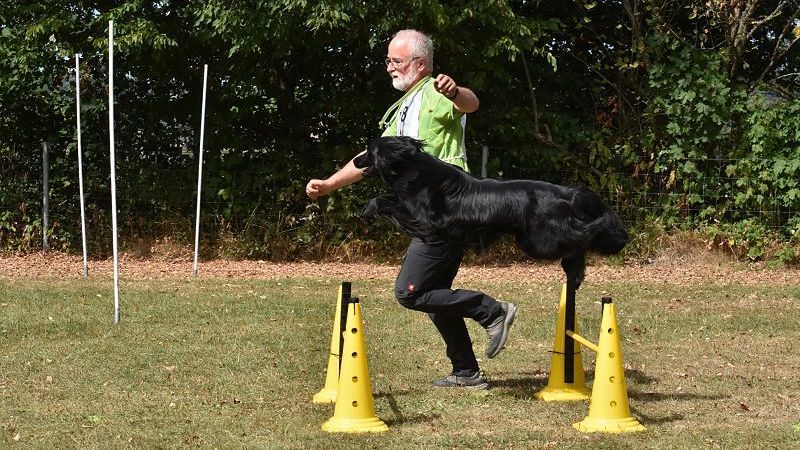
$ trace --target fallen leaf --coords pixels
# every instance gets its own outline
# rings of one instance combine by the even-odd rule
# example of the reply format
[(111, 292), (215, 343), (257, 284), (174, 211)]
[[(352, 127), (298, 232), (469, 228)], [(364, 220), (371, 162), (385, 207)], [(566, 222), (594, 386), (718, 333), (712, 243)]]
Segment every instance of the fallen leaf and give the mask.
[(177, 366), (163, 366), (163, 368), (166, 372), (166, 378), (167, 382), (171, 382), (175, 381), (176, 378)]
[(743, 411), (750, 411), (750, 407), (746, 404), (742, 402), (740, 402), (740, 406)]

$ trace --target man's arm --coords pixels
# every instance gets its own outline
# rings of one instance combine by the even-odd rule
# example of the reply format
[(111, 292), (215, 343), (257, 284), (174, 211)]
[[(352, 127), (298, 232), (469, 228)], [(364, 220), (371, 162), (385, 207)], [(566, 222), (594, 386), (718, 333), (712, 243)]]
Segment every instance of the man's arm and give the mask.
[(469, 89), (462, 86), (458, 86), (456, 82), (449, 76), (444, 74), (439, 74), (435, 80), (434, 86), (437, 91), (441, 93), (453, 102), (454, 107), (459, 111), (466, 113), (471, 113), (477, 110), (479, 106), (479, 101), (476, 95)]
[[(353, 160), (350, 160), (344, 167), (326, 179), (322, 180), (317, 179), (313, 179), (309, 181), (306, 187), (306, 193), (311, 200), (316, 200), (321, 196), (327, 195), (334, 191), (351, 184), (359, 181), (364, 178), (363, 170), (355, 167)], [(357, 157), (365, 152), (361, 152)]]

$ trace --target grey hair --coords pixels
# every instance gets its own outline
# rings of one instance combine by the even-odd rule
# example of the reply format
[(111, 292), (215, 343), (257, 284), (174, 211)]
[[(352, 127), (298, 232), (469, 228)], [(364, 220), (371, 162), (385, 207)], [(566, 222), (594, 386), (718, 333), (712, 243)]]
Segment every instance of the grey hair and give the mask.
[(396, 32), (392, 38), (392, 40), (399, 38), (408, 40), (410, 49), (412, 56), (419, 57), (424, 59), (428, 68), (432, 71), (433, 67), (433, 60), (434, 48), (432, 39), (427, 35), (419, 31), (412, 29), (406, 29)]

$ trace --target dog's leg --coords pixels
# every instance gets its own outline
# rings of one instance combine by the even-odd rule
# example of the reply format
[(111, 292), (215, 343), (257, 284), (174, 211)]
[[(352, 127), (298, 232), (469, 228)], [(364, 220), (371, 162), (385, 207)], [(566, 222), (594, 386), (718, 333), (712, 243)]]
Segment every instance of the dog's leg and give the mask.
[(371, 220), (377, 218), (382, 218), (387, 220), (400, 230), (411, 236), (421, 238), (424, 242), (436, 238), (436, 231), (411, 214), (395, 195), (384, 195), (370, 200), (361, 211), (360, 217)]
[(566, 257), (561, 260), (561, 265), (566, 275), (568, 286), (568, 288), (577, 290), (583, 282), (585, 271), (585, 254), (581, 252), (581, 253), (574, 254)]
[(359, 216), (364, 219), (371, 220), (377, 217), (379, 208), (378, 202), (378, 198), (371, 198), (368, 202), (362, 209)]
[(366, 219), (373, 219), (377, 217), (382, 217), (390, 213), (398, 202), (394, 196), (382, 196), (380, 197), (372, 198), (364, 207), (360, 213), (360, 217)]

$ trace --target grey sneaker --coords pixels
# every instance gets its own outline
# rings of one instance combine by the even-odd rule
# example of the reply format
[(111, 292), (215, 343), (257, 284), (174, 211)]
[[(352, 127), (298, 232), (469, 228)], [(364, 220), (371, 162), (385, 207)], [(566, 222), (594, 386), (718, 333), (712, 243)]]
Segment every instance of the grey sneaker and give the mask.
[(509, 329), (513, 322), (518, 308), (513, 303), (505, 302), (501, 302), (501, 307), (505, 313), (496, 320), (496, 321), (486, 328), (489, 337), (489, 341), (485, 351), (487, 357), (490, 358), (497, 356), (504, 347), (508, 336)]
[(461, 387), (472, 390), (482, 390), (490, 388), (489, 387), (488, 381), (478, 372), (473, 375), (466, 377), (458, 376), (451, 374), (443, 378), (437, 379), (433, 381), (433, 385), (439, 387)]

